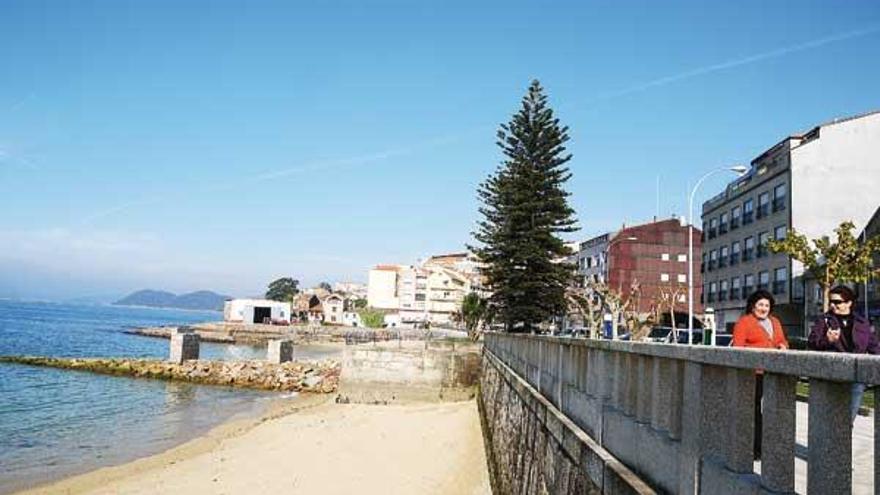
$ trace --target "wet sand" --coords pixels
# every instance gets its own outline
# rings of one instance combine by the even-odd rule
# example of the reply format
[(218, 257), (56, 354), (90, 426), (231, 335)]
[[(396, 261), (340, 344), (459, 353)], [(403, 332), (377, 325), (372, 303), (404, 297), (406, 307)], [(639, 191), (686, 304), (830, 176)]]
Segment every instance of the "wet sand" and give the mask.
[(119, 466), (101, 469), (22, 493), (33, 494), (152, 494), (158, 493), (222, 494), (373, 494), (489, 494), (490, 490), (476, 401), (393, 405), (335, 404), (325, 396), (305, 396), (275, 407), (261, 419), (239, 420), (224, 424), (204, 436), (163, 453)]

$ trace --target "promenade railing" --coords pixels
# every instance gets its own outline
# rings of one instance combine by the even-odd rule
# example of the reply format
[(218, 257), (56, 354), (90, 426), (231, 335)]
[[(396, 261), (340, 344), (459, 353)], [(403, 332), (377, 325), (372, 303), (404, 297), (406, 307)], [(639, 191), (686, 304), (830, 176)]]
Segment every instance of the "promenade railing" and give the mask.
[[(807, 491), (816, 494), (852, 494), (853, 481), (850, 407), (852, 383), (880, 384), (880, 357), (801, 351), (775, 351), (580, 339), (512, 334), (486, 333), (484, 351), (492, 354), (535, 388), (558, 409), (636, 473), (668, 493), (794, 493), (797, 413), (796, 383), (800, 379), (809, 379), (807, 450)], [(755, 463), (753, 445), (755, 430), (755, 386), (757, 369), (763, 374), (762, 454), (759, 465)], [(874, 414), (874, 493), (880, 493), (878, 418)], [(880, 393), (874, 397), (875, 412), (880, 404)]]

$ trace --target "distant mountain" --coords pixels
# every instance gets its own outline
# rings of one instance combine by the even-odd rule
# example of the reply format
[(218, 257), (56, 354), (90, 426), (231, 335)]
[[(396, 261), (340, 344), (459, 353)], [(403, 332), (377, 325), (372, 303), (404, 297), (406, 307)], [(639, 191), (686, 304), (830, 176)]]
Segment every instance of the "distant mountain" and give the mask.
[(115, 305), (142, 306), (198, 310), (222, 310), (225, 302), (229, 297), (209, 291), (199, 291), (178, 295), (166, 291), (146, 290), (139, 290), (113, 303)]

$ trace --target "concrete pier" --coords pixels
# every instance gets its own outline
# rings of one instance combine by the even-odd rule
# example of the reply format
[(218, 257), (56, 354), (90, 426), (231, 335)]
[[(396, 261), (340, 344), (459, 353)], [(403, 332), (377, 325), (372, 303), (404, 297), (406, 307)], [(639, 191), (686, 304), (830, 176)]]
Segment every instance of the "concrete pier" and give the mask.
[(293, 342), (289, 340), (278, 339), (268, 341), (267, 359), (270, 363), (279, 364), (292, 361), (293, 353)]
[(187, 360), (194, 360), (199, 359), (199, 350), (200, 340), (199, 335), (195, 333), (187, 327), (179, 327), (171, 332), (169, 357), (169, 361), (175, 363), (180, 364)]

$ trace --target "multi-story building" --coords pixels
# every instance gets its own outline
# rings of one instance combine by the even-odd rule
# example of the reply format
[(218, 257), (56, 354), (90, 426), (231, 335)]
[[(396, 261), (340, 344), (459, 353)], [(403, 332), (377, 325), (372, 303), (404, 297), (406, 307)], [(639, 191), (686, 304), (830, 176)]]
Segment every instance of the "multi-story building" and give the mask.
[[(631, 309), (639, 313), (647, 313), (664, 297), (674, 297), (676, 312), (687, 312), (688, 240), (688, 227), (677, 217), (624, 228), (616, 232), (603, 234), (581, 243), (576, 258), (579, 277), (585, 283), (590, 280), (606, 282), (609, 287), (631, 300)], [(698, 267), (694, 268), (695, 313), (702, 312), (699, 301), (702, 286)], [(694, 229), (694, 256), (698, 260), (701, 252), (700, 230)], [(632, 292), (637, 287), (638, 293)]]
[(457, 255), (446, 255), (430, 258), (420, 265), (378, 265), (369, 272), (368, 303), (371, 307), (398, 313), (402, 324), (430, 323), (435, 324), (449, 324), (454, 316), (459, 310), (464, 296), (477, 287), (477, 275), (460, 271), (452, 267), (466, 268), (468, 264)]
[(730, 329), (745, 308), (748, 295), (758, 288), (772, 291), (777, 303), (776, 311), (789, 335), (803, 336), (809, 314), (815, 312), (802, 278), (803, 267), (785, 255), (770, 253), (766, 245), (770, 239), (783, 239), (791, 227), (811, 239), (830, 234), (844, 220), (851, 220), (862, 229), (877, 208), (877, 192), (880, 188), (880, 111), (821, 124), (802, 134), (787, 137), (752, 160), (749, 172), (728, 184), (725, 190), (703, 204), (702, 215), (704, 230), (702, 264), (704, 301), (706, 306), (715, 308), (717, 327)]

